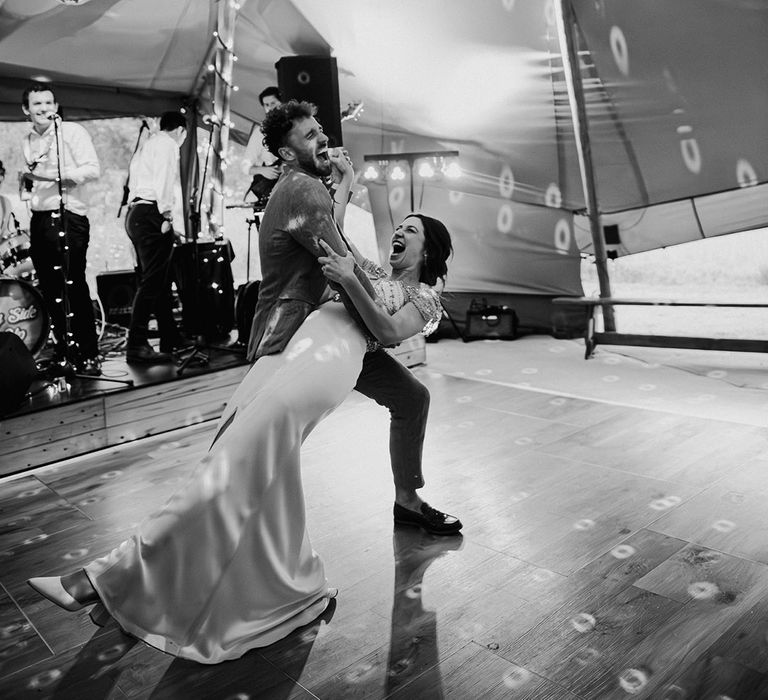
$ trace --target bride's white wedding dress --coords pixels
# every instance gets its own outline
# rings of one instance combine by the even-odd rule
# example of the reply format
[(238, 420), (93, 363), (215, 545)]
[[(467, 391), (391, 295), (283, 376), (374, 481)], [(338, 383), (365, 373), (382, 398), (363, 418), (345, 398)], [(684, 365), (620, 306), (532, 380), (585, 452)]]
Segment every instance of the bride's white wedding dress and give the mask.
[[(266, 646), (316, 618), (329, 603), (329, 591), (322, 561), (313, 549), (306, 528), (300, 465), (300, 447), (315, 425), (336, 408), (353, 389), (361, 369), (367, 341), (341, 304), (326, 303), (308, 317), (281, 354), (261, 357), (245, 377), (222, 415), (214, 444), (192, 474), (187, 484), (139, 527), (135, 535), (84, 568), (105, 607), (125, 631), (170, 654), (208, 664), (239, 657), (250, 648)], [(436, 292), (425, 285), (411, 288), (381, 277), (373, 282), (385, 307), (391, 314), (409, 300), (416, 303), (430, 332), (439, 322), (441, 310)]]

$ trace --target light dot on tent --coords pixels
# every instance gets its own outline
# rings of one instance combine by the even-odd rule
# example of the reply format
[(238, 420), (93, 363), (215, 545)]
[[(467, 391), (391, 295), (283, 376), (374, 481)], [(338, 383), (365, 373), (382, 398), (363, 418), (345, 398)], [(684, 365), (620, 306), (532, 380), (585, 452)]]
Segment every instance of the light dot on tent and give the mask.
[(550, 183), (545, 194), (545, 203), (547, 207), (558, 208), (562, 205), (562, 195), (559, 186), (555, 183)]
[(515, 180), (513, 172), (509, 165), (504, 165), (499, 176), (499, 190), (500, 196), (508, 199), (512, 197), (515, 187)]
[(648, 392), (653, 391), (656, 389), (656, 385), (650, 384), (643, 384), (637, 388), (641, 391)]
[(681, 151), (684, 163), (689, 171), (697, 175), (701, 171), (702, 163), (701, 155), (696, 138), (687, 138), (685, 139), (681, 139), (680, 144)]
[(715, 521), (712, 525), (712, 528), (720, 532), (725, 533), (731, 532), (737, 525), (732, 521), (723, 519)]
[(629, 76), (629, 66), (628, 49), (625, 37), (621, 29), (617, 26), (612, 26), (610, 32), (609, 40), (614, 60), (617, 66), (623, 75)]
[(508, 12), (509, 12), (513, 11), (515, 3), (515, 0), (502, 0), (502, 2), (504, 9)]
[(555, 225), (554, 234), (554, 245), (557, 252), (561, 254), (567, 254), (570, 248), (571, 242), (571, 230), (570, 225), (567, 219), (561, 217)]
[(620, 378), (618, 376), (614, 375), (607, 375), (601, 378), (603, 379), (601, 380), (607, 383), (613, 383), (618, 382)]
[(719, 379), (727, 376), (727, 371), (721, 370), (713, 370), (706, 373), (707, 377)]
[(758, 182), (757, 174), (749, 161), (744, 158), (740, 158), (737, 162), (736, 169), (737, 180), (741, 188), (755, 186)]
[(537, 374), (539, 370), (536, 368), (532, 368), (528, 367), (530, 368), (525, 368), (521, 369), (521, 373), (524, 374), (528, 375)]
[(451, 190), (449, 192), (449, 201), (452, 205), (456, 205), (460, 203), (464, 197), (464, 193), (459, 191)]
[(388, 199), (389, 199), (389, 204), (392, 209), (397, 209), (404, 203), (405, 195), (404, 188), (397, 186), (399, 187), (393, 187), (390, 191)]
[(497, 217), (497, 229), (502, 233), (507, 234), (511, 232), (514, 224), (514, 214), (511, 205), (504, 203), (499, 209)]

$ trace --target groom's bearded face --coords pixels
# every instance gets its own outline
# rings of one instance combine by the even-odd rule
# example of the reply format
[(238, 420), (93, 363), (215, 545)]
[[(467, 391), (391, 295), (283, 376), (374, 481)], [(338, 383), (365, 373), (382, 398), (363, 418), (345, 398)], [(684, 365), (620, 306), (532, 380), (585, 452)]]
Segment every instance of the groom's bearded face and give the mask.
[(328, 156), (328, 138), (324, 133), (321, 126), (313, 116), (295, 121), (292, 130), (288, 133), (285, 146), (293, 152), (294, 160), (302, 169), (311, 174), (320, 177), (331, 175), (331, 163)]

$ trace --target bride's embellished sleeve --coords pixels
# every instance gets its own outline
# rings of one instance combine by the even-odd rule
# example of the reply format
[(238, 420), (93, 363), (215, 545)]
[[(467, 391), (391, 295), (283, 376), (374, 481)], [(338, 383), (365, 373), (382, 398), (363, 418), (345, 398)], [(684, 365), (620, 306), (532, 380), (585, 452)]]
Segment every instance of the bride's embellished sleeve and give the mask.
[(439, 294), (434, 288), (422, 283), (418, 287), (406, 286), (406, 293), (409, 301), (414, 304), (424, 319), (425, 325), (421, 332), (424, 335), (428, 335), (434, 332), (438, 328), (443, 312)]
[(384, 269), (367, 258), (363, 258), (360, 264), (360, 266), (365, 273), (372, 279), (380, 279), (388, 276)]

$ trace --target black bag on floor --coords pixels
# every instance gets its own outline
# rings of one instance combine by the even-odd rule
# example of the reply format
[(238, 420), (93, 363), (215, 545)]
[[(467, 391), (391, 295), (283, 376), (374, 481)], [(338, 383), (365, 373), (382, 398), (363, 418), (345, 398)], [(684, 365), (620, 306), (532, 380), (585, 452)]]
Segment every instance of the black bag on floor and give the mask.
[(239, 286), (236, 293), (235, 306), (236, 323), (238, 332), (238, 337), (237, 342), (244, 345), (248, 344), (253, 319), (258, 298), (260, 280), (254, 280)]
[(506, 306), (489, 306), (485, 300), (473, 299), (467, 311), (465, 328), (463, 336), (464, 341), (479, 339), (516, 339), (518, 330), (518, 319), (514, 310)]
[(18, 407), (33, 381), (37, 375), (37, 367), (33, 356), (22, 340), (15, 334), (4, 330), (0, 335), (0, 415), (5, 415)]

